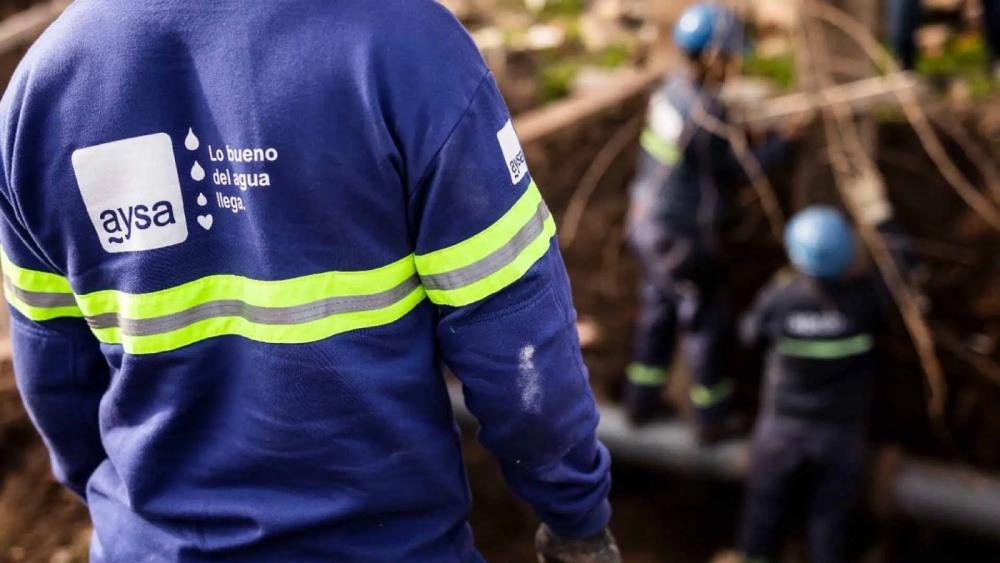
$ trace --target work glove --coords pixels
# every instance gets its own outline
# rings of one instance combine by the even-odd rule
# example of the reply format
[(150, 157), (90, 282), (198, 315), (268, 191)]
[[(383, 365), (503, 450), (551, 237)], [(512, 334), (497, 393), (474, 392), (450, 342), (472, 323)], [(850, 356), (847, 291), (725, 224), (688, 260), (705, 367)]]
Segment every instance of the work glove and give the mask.
[(874, 227), (891, 219), (893, 215), (893, 209), (887, 197), (885, 184), (880, 175), (873, 171), (867, 171), (856, 176), (844, 192), (845, 199), (847, 199), (850, 207), (854, 212), (856, 218), (863, 226)]
[(596, 535), (581, 539), (574, 540), (559, 538), (547, 525), (542, 524), (538, 530), (535, 540), (536, 549), (539, 563), (622, 563), (620, 552), (610, 531), (606, 529)]

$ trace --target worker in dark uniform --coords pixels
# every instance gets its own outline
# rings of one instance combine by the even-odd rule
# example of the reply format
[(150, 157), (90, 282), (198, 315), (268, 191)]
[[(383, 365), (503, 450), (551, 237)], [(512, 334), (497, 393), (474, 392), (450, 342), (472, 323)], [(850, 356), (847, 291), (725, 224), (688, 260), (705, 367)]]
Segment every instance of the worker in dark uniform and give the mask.
[[(855, 257), (855, 236), (841, 213), (829, 207), (812, 207), (795, 216), (787, 228), (786, 243), (790, 259), (798, 272), (783, 271), (762, 293), (741, 326), (741, 337), (749, 344), (768, 347), (764, 404), (753, 437), (748, 493), (740, 546), (748, 561), (771, 561), (779, 550), (783, 531), (793, 506), (805, 499), (809, 548), (812, 563), (836, 563), (844, 560), (843, 548), (848, 518), (860, 490), (866, 451), (866, 428), (876, 372), (874, 352), (876, 334), (883, 325), (890, 307), (884, 288), (874, 274), (849, 273)], [(885, 216), (886, 205), (870, 198), (869, 212), (861, 217)], [(879, 230), (894, 231), (892, 220), (880, 220)]]
[[(627, 366), (624, 401), (628, 414), (634, 423), (644, 423), (662, 409), (661, 390), (668, 378), (679, 327), (683, 329), (684, 345), (693, 381), (690, 397), (696, 412), (696, 428), (701, 439), (710, 443), (722, 436), (734, 384), (723, 363), (732, 336), (726, 277), (718, 238), (732, 194), (748, 180), (727, 139), (705, 128), (704, 119), (726, 122), (726, 110), (716, 95), (726, 77), (731, 62), (743, 48), (742, 26), (734, 14), (715, 5), (698, 4), (685, 11), (674, 31), (674, 41), (688, 58), (688, 69), (669, 78), (651, 99), (648, 126), (642, 136), (642, 150), (636, 179), (632, 185), (628, 225), (628, 238), (641, 264), (640, 308), (631, 363)], [(782, 135), (771, 135), (755, 151), (755, 156), (767, 169), (785, 160), (788, 144)]]

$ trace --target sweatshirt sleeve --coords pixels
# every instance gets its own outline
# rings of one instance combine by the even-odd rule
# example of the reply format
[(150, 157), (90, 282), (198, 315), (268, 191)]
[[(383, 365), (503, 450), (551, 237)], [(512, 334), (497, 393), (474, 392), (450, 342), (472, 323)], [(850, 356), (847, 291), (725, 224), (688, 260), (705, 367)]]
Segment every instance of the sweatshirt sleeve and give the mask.
[(0, 236), (4, 292), (11, 314), (10, 333), (16, 382), (29, 415), (49, 449), (53, 472), (58, 480), (84, 499), (89, 478), (106, 456), (100, 437), (98, 423), (99, 403), (109, 383), (109, 370), (96, 340), (83, 319), (67, 279), (53, 268), (31, 242), (30, 234), (18, 224), (14, 208), (7, 198), (0, 198)]
[(568, 280), (554, 237), (555, 224), (529, 172), (508, 112), (491, 75), (486, 74), (468, 103), (468, 107), (428, 167), (409, 202), (411, 223), (415, 228), (416, 268), (430, 300), (439, 307), (438, 342), (442, 359), (462, 382), (467, 406), (480, 422), (480, 441), (497, 456), (511, 489), (531, 504), (544, 522), (563, 537), (586, 537), (604, 528), (611, 513), (606, 499), (610, 487), (609, 454), (595, 437), (598, 414), (580, 352)]

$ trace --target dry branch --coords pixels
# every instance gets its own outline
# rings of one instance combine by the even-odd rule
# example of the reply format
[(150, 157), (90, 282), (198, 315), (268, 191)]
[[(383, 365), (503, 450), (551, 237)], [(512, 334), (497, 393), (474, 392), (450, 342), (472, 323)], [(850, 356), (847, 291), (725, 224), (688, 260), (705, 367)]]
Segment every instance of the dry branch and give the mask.
[[(927, 382), (929, 417), (943, 439), (949, 436), (944, 421), (947, 396), (947, 384), (935, 348), (934, 339), (920, 309), (918, 299), (912, 293), (895, 263), (885, 242), (868, 221), (857, 221), (862, 239), (869, 249), (901, 314), (918, 354)], [(822, 111), (828, 151), (837, 185), (849, 212), (857, 219), (861, 212), (857, 205), (854, 190), (861, 189), (869, 182), (884, 182), (872, 158), (868, 155), (849, 107), (841, 103), (827, 103)], [(803, 0), (803, 31), (797, 34), (799, 55), (808, 58), (805, 67), (815, 76), (819, 95), (824, 95), (824, 88), (833, 84), (826, 56), (827, 43), (824, 39), (824, 30), (813, 16), (829, 5), (812, 0)], [(810, 37), (807, 42), (803, 33), (808, 33)]]
[[(897, 96), (902, 109), (924, 148), (945, 179), (965, 202), (982, 218), (994, 228), (1000, 230), (1000, 212), (994, 204), (979, 192), (960, 170), (948, 154), (933, 128), (916, 95), (910, 90), (902, 89), (897, 91)], [(841, 30), (859, 45), (874, 63), (894, 73), (899, 73), (900, 69), (897, 63), (865, 26), (850, 15), (830, 4), (810, 0), (808, 4), (811, 15), (821, 19)]]

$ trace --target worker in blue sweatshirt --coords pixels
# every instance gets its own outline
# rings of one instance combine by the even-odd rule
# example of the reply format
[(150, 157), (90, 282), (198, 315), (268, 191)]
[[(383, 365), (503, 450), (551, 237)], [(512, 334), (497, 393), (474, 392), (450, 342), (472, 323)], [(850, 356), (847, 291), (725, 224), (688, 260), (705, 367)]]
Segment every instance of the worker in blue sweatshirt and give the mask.
[[(787, 253), (798, 272), (782, 272), (762, 293), (742, 323), (741, 336), (748, 345), (767, 346), (766, 380), (762, 410), (753, 436), (747, 496), (740, 546), (748, 562), (775, 561), (795, 510), (804, 508), (811, 563), (842, 563), (850, 515), (860, 493), (866, 456), (867, 423), (877, 369), (875, 358), (875, 336), (886, 324), (892, 305), (876, 273), (853, 270), (856, 243), (852, 229), (843, 216), (833, 208), (819, 206), (805, 209), (788, 224), (786, 236)], [(900, 232), (886, 213), (887, 205), (878, 197), (868, 199), (860, 216), (888, 235)]]
[[(639, 311), (631, 361), (627, 368), (623, 401), (630, 417), (637, 425), (650, 420), (662, 407), (661, 390), (668, 380), (677, 336), (681, 332), (692, 380), (690, 399), (695, 409), (697, 435), (705, 442), (717, 441), (727, 433), (729, 403), (735, 386), (725, 364), (733, 334), (720, 232), (733, 194), (749, 181), (729, 143), (710, 122), (725, 123), (727, 111), (717, 96), (733, 60), (741, 53), (744, 43), (742, 25), (732, 12), (713, 4), (695, 4), (681, 16), (674, 31), (674, 42), (688, 57), (688, 71), (671, 76), (652, 96), (636, 179), (632, 184), (628, 228), (629, 240), (642, 266)], [(786, 161), (788, 140), (797, 134), (791, 130), (785, 135), (771, 135), (753, 151), (757, 159), (768, 169)]]
[(276, 0), (271, 2), (78, 0), (53, 24), (21, 63), (0, 106), (2, 258), (19, 390), (49, 449), (56, 476), (87, 502), (94, 525), (92, 562), (196, 561), (480, 561), (467, 521), (470, 499), (442, 365), (461, 379), (467, 404), (481, 423), (480, 439), (498, 458), (507, 481), (544, 522), (537, 539), (543, 557), (551, 561), (619, 561), (608, 526), (609, 454), (594, 437), (598, 414), (580, 355), (566, 271), (553, 240), (554, 222), (533, 181), (503, 99), (472, 41), (451, 14), (431, 0)]

